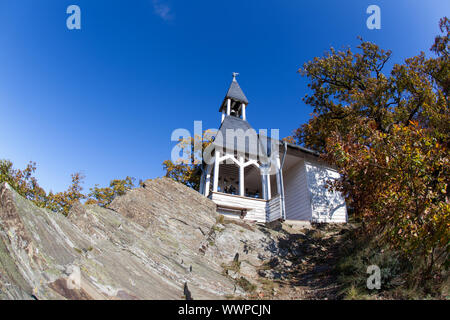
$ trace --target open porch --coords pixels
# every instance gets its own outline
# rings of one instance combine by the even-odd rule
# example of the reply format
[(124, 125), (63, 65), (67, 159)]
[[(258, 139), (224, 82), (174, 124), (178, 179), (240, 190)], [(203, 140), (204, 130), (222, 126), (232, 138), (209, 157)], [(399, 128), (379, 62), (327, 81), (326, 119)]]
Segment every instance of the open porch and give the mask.
[(217, 205), (217, 209), (218, 213), (231, 217), (242, 218), (264, 222), (272, 221), (282, 217), (282, 209), (281, 196), (279, 190), (279, 174), (267, 174), (265, 170), (261, 168), (261, 164), (254, 160), (229, 154), (222, 155), (216, 150), (214, 164), (207, 166), (202, 178), (201, 184), (202, 188), (200, 192), (214, 201)]

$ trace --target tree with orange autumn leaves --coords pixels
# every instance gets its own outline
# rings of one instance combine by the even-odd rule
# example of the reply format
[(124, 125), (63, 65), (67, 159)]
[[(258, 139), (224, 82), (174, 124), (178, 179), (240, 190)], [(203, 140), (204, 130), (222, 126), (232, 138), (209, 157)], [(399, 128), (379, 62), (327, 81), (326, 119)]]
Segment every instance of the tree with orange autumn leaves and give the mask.
[(83, 193), (83, 189), (82, 184), (85, 177), (80, 173), (71, 174), (71, 183), (68, 188), (64, 191), (56, 193), (51, 192), (47, 193), (43, 188), (39, 186), (37, 179), (33, 176), (36, 170), (36, 163), (30, 162), (24, 170), (14, 168), (12, 162), (7, 160), (0, 160), (0, 182), (6, 182), (22, 196), (27, 199), (30, 200), (40, 207), (49, 209), (55, 212), (67, 215), (74, 204), (86, 200), (85, 204), (95, 204), (106, 208), (116, 197), (124, 194), (129, 190), (134, 189), (134, 178), (130, 177), (123, 179), (115, 179), (111, 181), (109, 187), (102, 188), (97, 185), (94, 186), (87, 195)]
[(36, 163), (32, 162), (28, 163), (25, 169), (15, 169), (12, 162), (8, 160), (0, 160), (0, 183), (5, 182), (7, 183), (22, 196), (34, 202), (37, 206), (41, 207), (45, 207), (48, 201), (46, 193), (44, 189), (40, 187), (36, 179), (33, 175), (36, 169)]
[(50, 192), (47, 194), (45, 190), (39, 186), (37, 180), (33, 175), (36, 170), (36, 163), (30, 162), (24, 170), (14, 168), (12, 162), (7, 160), (0, 160), (0, 182), (6, 182), (22, 196), (27, 199), (33, 201), (38, 207), (47, 208), (55, 212), (59, 212), (65, 215), (69, 213), (70, 208), (77, 202), (87, 198), (82, 192), (83, 189), (81, 185), (84, 177), (81, 173), (76, 173), (71, 176), (72, 182), (66, 191), (56, 193)]
[(324, 159), (337, 168), (343, 178), (329, 186), (344, 193), (348, 204), (362, 222), (365, 230), (401, 252), (412, 261), (420, 265), (423, 281), (449, 265), (450, 221), (449, 185), (450, 181), (450, 159), (449, 155), (450, 129), (449, 91), (450, 83), (449, 42), (450, 20), (444, 17), (439, 24), (442, 35), (437, 36), (431, 50), (434, 56), (429, 58), (422, 52), (417, 56), (405, 60), (404, 64), (394, 64), (390, 72), (384, 71), (391, 57), (391, 52), (381, 49), (375, 44), (361, 40), (358, 53), (354, 54), (351, 50), (337, 51), (332, 48), (325, 56), (305, 63), (299, 72), (310, 79), (310, 92), (303, 100), (314, 108), (311, 119), (294, 132), (294, 137), (297, 143), (321, 152)]
[(125, 179), (115, 179), (111, 181), (109, 187), (104, 187), (102, 188), (97, 185), (90, 189), (91, 192), (88, 195), (88, 199), (85, 204), (95, 204), (105, 208), (118, 196), (124, 195), (128, 191), (134, 188), (135, 186), (134, 184), (135, 178), (127, 176)]
[(211, 142), (214, 135), (214, 132), (210, 130), (206, 130), (202, 135), (194, 135), (193, 137), (185, 138), (180, 138), (178, 142), (178, 146), (185, 157), (180, 155), (179, 158), (171, 160), (165, 160), (163, 163), (163, 167), (166, 172), (165, 176), (199, 191), (201, 172), (201, 164), (202, 154)]

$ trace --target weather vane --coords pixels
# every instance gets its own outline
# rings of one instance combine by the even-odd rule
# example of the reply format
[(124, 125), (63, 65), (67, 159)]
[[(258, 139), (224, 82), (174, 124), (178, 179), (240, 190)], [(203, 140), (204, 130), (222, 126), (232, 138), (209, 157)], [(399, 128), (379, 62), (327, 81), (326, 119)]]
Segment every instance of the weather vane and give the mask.
[(239, 73), (235, 72), (232, 73), (233, 77), (233, 80), (237, 79), (236, 78), (237, 75), (238, 77)]

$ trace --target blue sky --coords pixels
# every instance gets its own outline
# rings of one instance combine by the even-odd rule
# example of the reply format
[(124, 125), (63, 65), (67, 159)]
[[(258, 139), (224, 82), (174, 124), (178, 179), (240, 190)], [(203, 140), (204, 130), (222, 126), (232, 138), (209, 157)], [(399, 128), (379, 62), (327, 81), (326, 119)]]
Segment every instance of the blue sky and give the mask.
[[(311, 109), (300, 100), (307, 91), (307, 81), (295, 72), (303, 63), (323, 54), (331, 45), (337, 48), (356, 45), (358, 35), (393, 51), (393, 62), (400, 62), (422, 50), (427, 53), (438, 30), (438, 19), (450, 13), (450, 2), (445, 0), (347, 1), (300, 1), (288, 0), (266, 1), (242, 0), (212, 1), (138, 0), (133, 1), (103, 0), (0, 0), (0, 159), (11, 159), (17, 167), (23, 167), (31, 160), (38, 163), (37, 178), (46, 190), (61, 191), (70, 183), (70, 174), (81, 170), (86, 176), (85, 189), (95, 184), (106, 185), (111, 179), (129, 176), (145, 179), (163, 175), (162, 161), (169, 158), (174, 144), (170, 140), (171, 132), (178, 127), (193, 130), (193, 120), (202, 120), (205, 128), (218, 127), (220, 120), (218, 109), (230, 82), (233, 70), (240, 73), (238, 80), (249, 101), (247, 117), (254, 128), (279, 128), (281, 136), (286, 136), (308, 119)], [(381, 30), (369, 30), (366, 26), (366, 7), (376, 3), (381, 9)], [(66, 9), (73, 3), (81, 8), (81, 30), (68, 30), (66, 26)]]

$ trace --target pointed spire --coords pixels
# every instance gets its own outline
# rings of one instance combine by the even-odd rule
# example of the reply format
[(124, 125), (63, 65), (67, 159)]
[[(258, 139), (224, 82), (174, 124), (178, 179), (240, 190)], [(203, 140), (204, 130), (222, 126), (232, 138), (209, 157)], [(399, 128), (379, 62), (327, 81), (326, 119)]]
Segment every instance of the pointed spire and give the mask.
[(243, 103), (248, 104), (248, 101), (245, 95), (239, 85), (235, 77), (239, 75), (239, 73), (234, 72), (232, 73), (233, 77), (232, 83), (231, 83), (227, 93), (225, 99), (230, 98), (233, 100)]

